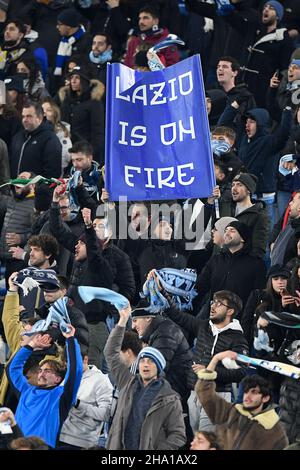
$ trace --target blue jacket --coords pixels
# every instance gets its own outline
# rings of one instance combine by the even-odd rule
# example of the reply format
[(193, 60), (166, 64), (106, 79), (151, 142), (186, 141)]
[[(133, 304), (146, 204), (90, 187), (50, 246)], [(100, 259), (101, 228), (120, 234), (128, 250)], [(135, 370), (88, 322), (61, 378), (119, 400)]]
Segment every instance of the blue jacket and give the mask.
[[(238, 140), (238, 156), (246, 167), (249, 173), (255, 174), (259, 179), (256, 190), (257, 193), (268, 192), (276, 192), (276, 178), (279, 159), (280, 157), (279, 152), (284, 146), (288, 139), (292, 122), (292, 114), (291, 110), (283, 110), (281, 122), (277, 129), (271, 135), (270, 130), (271, 121), (270, 116), (267, 110), (262, 108), (255, 108), (247, 112), (246, 116), (251, 116), (257, 122), (257, 131), (253, 137), (249, 139), (245, 132), (245, 126), (243, 130), (243, 134)], [(227, 125), (231, 127), (234, 119), (238, 111), (229, 105), (226, 108), (217, 125)]]
[(66, 340), (67, 356), (67, 371), (64, 381), (57, 386), (49, 388), (43, 388), (30, 385), (23, 374), (23, 366), (34, 350), (29, 346), (23, 347), (18, 351), (10, 362), (7, 368), (8, 379), (19, 397), (19, 401), (16, 413), (16, 420), (24, 435), (27, 436), (34, 435), (41, 438), (50, 446), (54, 448), (63, 423), (67, 416), (72, 405), (76, 404), (76, 398), (82, 376), (82, 360), (79, 345), (76, 339), (72, 337)]

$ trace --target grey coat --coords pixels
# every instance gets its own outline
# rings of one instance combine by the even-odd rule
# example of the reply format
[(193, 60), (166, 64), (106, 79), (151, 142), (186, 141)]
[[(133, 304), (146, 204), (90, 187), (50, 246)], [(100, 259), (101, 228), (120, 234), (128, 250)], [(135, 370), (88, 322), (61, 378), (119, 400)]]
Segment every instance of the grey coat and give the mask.
[[(174, 392), (167, 381), (163, 378), (163, 385), (153, 401), (147, 413), (141, 429), (140, 442), (139, 450), (176, 450), (183, 446), (186, 441), (185, 428), (180, 398), (178, 394)], [(120, 392), (116, 411), (110, 431), (106, 446), (107, 450), (124, 450), (124, 434), (132, 406), (133, 393), (138, 377), (131, 374), (128, 368), (120, 360), (119, 354), (124, 335), (125, 329), (117, 325), (111, 333), (105, 347), (104, 352), (107, 362)]]

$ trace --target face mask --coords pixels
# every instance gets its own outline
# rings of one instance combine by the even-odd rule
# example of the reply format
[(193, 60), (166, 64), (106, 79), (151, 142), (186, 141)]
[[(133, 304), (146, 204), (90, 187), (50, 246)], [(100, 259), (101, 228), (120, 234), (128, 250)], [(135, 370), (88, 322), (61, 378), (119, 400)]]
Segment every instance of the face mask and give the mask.
[(223, 154), (228, 153), (231, 148), (231, 147), (227, 142), (223, 141), (218, 141), (220, 140), (213, 139), (212, 141), (211, 139), (211, 144), (212, 152), (218, 156), (220, 156)]

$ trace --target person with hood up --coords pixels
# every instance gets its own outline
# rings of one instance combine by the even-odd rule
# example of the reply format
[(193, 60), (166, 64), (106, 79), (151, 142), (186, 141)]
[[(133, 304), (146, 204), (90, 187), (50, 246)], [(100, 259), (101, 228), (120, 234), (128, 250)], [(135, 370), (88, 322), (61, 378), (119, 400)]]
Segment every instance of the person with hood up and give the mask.
[[(289, 136), (292, 123), (292, 112), (290, 106), (286, 106), (282, 114), (282, 118), (280, 124), (274, 132), (270, 133), (271, 120), (268, 111), (262, 108), (255, 108), (247, 112), (245, 116), (246, 121), (244, 131), (237, 139), (238, 155), (250, 174), (251, 172), (258, 177), (258, 181), (256, 189), (257, 198), (262, 200), (272, 207), (273, 212), (272, 217), (273, 224), (275, 222), (274, 209), (273, 204), (275, 199), (276, 187), (276, 179), (279, 157), (279, 152), (284, 148)], [(227, 125), (231, 127), (235, 116), (239, 108), (239, 103), (236, 101), (227, 106), (219, 121), (219, 125)]]
[(73, 144), (83, 140), (88, 141), (93, 147), (93, 154), (94, 158), (98, 163), (103, 164), (104, 160), (104, 109), (102, 100), (105, 89), (104, 85), (98, 80), (90, 79), (89, 72), (81, 66), (75, 66), (68, 75), (69, 84), (61, 88), (58, 93), (56, 101), (60, 108), (62, 120), (69, 123), (71, 127), (71, 139)]

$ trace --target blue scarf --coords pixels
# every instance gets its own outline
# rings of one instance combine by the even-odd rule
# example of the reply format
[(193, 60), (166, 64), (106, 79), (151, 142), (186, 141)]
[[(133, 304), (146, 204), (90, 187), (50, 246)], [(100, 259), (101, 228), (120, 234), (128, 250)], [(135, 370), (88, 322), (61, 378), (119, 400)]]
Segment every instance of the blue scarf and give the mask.
[[(192, 310), (192, 300), (197, 296), (197, 292), (194, 288), (196, 282), (197, 276), (195, 271), (187, 268), (185, 269), (179, 270), (171, 268), (166, 268), (159, 270), (155, 270), (155, 273), (163, 289), (170, 294), (177, 307), (181, 310)], [(143, 288), (143, 292), (139, 294), (141, 297), (148, 298), (150, 306), (147, 310), (152, 313), (158, 313), (170, 308), (169, 302), (167, 300), (158, 289), (155, 281), (152, 278), (150, 281), (146, 281)]]
[(121, 310), (125, 308), (129, 305), (128, 299), (122, 295), (113, 291), (109, 289), (96, 287), (85, 286), (81, 286), (77, 289), (79, 294), (84, 303), (88, 303), (95, 299), (102, 300), (110, 303), (115, 306), (117, 310)]
[(34, 324), (32, 328), (29, 332), (25, 332), (24, 335), (29, 336), (39, 333), (47, 331), (50, 327), (54, 325), (58, 325), (61, 331), (65, 333), (69, 332), (69, 327), (66, 325), (71, 323), (68, 313), (67, 308), (68, 297), (64, 297), (59, 299), (50, 307), (49, 312), (46, 319), (41, 320)]
[(103, 64), (107, 62), (111, 61), (112, 57), (112, 51), (111, 49), (105, 51), (98, 56), (95, 56), (92, 50), (90, 53), (89, 56), (90, 61), (95, 64)]
[(63, 36), (59, 44), (59, 45), (56, 57), (56, 62), (55, 66), (54, 75), (58, 76), (62, 75), (63, 68), (68, 58), (71, 57), (73, 44), (84, 35), (85, 29), (82, 25), (73, 35), (69, 36)]

